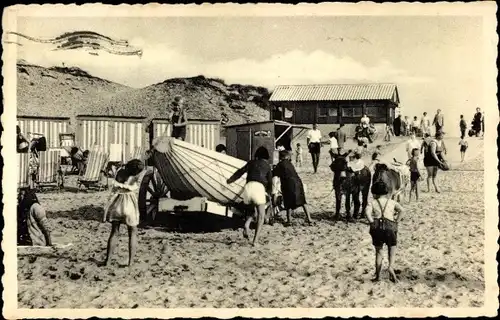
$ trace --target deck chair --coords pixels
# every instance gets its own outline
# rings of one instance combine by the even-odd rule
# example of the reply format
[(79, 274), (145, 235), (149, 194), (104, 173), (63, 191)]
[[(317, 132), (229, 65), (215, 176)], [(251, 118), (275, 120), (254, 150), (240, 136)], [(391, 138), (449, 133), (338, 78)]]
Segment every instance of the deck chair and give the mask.
[[(103, 151), (101, 147), (94, 147), (90, 152), (86, 168), (83, 176), (79, 177), (77, 184), (78, 184), (78, 189), (79, 191), (82, 185), (89, 189), (92, 187), (96, 187), (99, 191), (103, 188), (108, 186), (108, 178), (105, 171), (105, 168), (108, 162), (108, 154)], [(103, 175), (107, 181), (104, 185), (102, 182)]]
[(17, 187), (19, 191), (19, 189), (23, 189), (30, 188), (31, 187), (30, 170), (29, 165), (30, 167), (30, 153), (18, 153), (17, 156)]
[(58, 149), (49, 150), (39, 152), (39, 165), (38, 170), (35, 181), (37, 189), (41, 191), (43, 187), (55, 186), (59, 191), (64, 185), (63, 177), (61, 167), (61, 151)]

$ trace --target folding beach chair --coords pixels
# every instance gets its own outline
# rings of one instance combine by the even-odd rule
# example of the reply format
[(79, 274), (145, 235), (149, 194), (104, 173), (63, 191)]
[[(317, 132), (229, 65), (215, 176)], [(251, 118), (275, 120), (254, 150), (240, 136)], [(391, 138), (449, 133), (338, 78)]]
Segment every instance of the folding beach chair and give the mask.
[(31, 188), (30, 169), (30, 153), (18, 153), (17, 156), (17, 186), (18, 190), (21, 189)]
[[(91, 187), (97, 187), (99, 191), (104, 187), (108, 187), (108, 176), (106, 175), (105, 168), (108, 162), (108, 155), (103, 151), (101, 147), (96, 146), (90, 151), (88, 161), (86, 166), (85, 173), (78, 180), (78, 191), (83, 184), (88, 190)], [(106, 182), (104, 185), (102, 182), (104, 176)]]
[(63, 178), (64, 179), (61, 168), (61, 151), (58, 149), (49, 149), (48, 151), (39, 151), (39, 163), (38, 170), (35, 183), (37, 189), (41, 191), (43, 187), (55, 186), (59, 191), (64, 184)]

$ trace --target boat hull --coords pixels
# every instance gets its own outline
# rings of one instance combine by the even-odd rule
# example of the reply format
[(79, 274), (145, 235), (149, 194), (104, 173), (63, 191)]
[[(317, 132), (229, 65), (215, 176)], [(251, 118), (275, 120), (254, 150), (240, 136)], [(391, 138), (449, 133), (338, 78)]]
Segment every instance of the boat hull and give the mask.
[(246, 174), (232, 184), (228, 185), (226, 181), (234, 172), (244, 166), (246, 162), (237, 158), (176, 139), (170, 137), (162, 136), (155, 140), (153, 144), (154, 148), (151, 157), (152, 162), (169, 190), (172, 198), (179, 200), (187, 200), (196, 197), (205, 197), (207, 200), (216, 202), (226, 205), (237, 204), (243, 201), (242, 195), (244, 186), (246, 182)]

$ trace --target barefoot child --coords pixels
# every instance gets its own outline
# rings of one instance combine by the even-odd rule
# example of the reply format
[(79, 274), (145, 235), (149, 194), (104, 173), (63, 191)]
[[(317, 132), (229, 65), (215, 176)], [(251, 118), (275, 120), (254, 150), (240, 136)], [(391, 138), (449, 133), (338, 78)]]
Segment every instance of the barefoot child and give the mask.
[(301, 167), (302, 165), (302, 151), (303, 151), (300, 143), (297, 143), (296, 148), (296, 165), (297, 167)]
[(383, 245), (386, 244), (388, 248), (388, 254), (389, 264), (388, 269), (391, 282), (397, 282), (398, 280), (393, 268), (397, 242), (398, 222), (401, 218), (403, 211), (402, 206), (395, 201), (388, 198), (387, 196), (389, 192), (387, 185), (383, 181), (378, 181), (373, 184), (371, 190), (374, 199), (366, 208), (365, 213), (370, 225), (370, 234), (372, 238), (372, 242), (376, 251), (376, 264), (374, 281), (379, 281), (382, 264), (382, 253)]
[(468, 147), (468, 143), (465, 138), (465, 136), (466, 135), (462, 134), (461, 139), (459, 142), (460, 148), (461, 158), (461, 162), (463, 162), (465, 158), (465, 154)]
[(129, 256), (128, 265), (131, 266), (135, 255), (137, 244), (137, 227), (140, 218), (136, 191), (138, 188), (138, 175), (144, 170), (144, 164), (139, 160), (135, 159), (128, 162), (124, 168), (118, 170), (115, 180), (112, 187), (112, 195), (108, 205), (105, 210), (104, 218), (103, 220), (112, 223), (112, 228), (108, 243), (106, 259), (104, 262), (105, 265), (109, 265), (111, 256), (117, 244), (119, 229), (121, 224), (126, 224), (128, 229), (129, 241)]
[(279, 154), (279, 162), (274, 169), (272, 175), (280, 178), (281, 191), (283, 199), (283, 203), (284, 207), (287, 212), (287, 223), (291, 224), (291, 213), (297, 208), (302, 207), (306, 216), (306, 223), (311, 224), (311, 219), (306, 207), (306, 202), (304, 188), (303, 184), (294, 167), (290, 160), (290, 154), (286, 151), (281, 151)]
[[(250, 161), (243, 167), (237, 170), (227, 181), (228, 185), (239, 179), (243, 174), (247, 173), (246, 182), (243, 193), (243, 200), (246, 205), (251, 205), (257, 212), (257, 225), (252, 245), (257, 246), (258, 240), (265, 217), (265, 212), (267, 200), (266, 198), (267, 194), (271, 195), (272, 191), (272, 171), (268, 161), (269, 159), (269, 153), (266, 148), (261, 146), (255, 151), (254, 159)], [(251, 223), (255, 218), (255, 213), (246, 220), (244, 234), (245, 238), (248, 238)]]
[(410, 176), (411, 188), (409, 194), (409, 202), (411, 199), (412, 191), (415, 191), (416, 200), (418, 201), (419, 196), (418, 183), (420, 181), (421, 175), (418, 168), (419, 154), (419, 149), (415, 147), (412, 151), (412, 158), (409, 159), (406, 164), (410, 167)]

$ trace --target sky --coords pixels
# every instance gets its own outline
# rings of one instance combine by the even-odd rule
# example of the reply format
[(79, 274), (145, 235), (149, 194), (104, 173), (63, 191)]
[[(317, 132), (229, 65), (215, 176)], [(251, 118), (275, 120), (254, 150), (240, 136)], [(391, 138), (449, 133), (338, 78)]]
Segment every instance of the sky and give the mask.
[(285, 16), (281, 17), (155, 17), (142, 18), (110, 17), (105, 18), (73, 17), (69, 18), (21, 17), (17, 18), (17, 32), (36, 37), (55, 37), (65, 32), (81, 30), (94, 31), (113, 38), (124, 39), (143, 49), (143, 56), (119, 56), (103, 53), (96, 57), (84, 51), (69, 52), (48, 50), (44, 45), (30, 43), (11, 35), (6, 39), (20, 42), (24, 46), (17, 46), (18, 58), (43, 66), (63, 65), (80, 67), (93, 75), (133, 87), (144, 87), (170, 78), (202, 75), (220, 78), (229, 83), (252, 84), (272, 88), (284, 84), (315, 84), (388, 82), (398, 84), (402, 115), (419, 116), (426, 110), (431, 116), (439, 108), (458, 123), (458, 114), (463, 112), (468, 120), (472, 117), (476, 107), (482, 107), (482, 68), (483, 33), (481, 16), (465, 16)]

